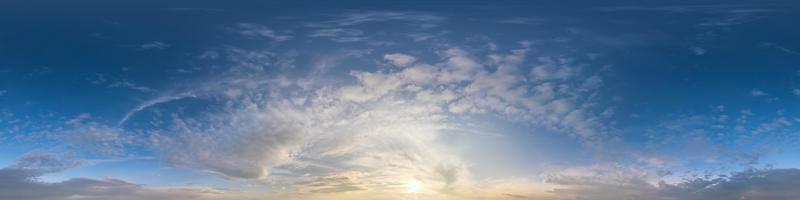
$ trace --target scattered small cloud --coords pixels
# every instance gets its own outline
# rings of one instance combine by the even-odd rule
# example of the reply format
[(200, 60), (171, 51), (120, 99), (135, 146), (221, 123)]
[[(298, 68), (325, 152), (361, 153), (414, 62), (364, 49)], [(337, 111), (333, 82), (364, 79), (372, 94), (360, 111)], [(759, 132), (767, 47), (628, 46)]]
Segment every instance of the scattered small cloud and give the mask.
[(398, 53), (395, 53), (391, 54), (385, 54), (383, 58), (391, 63), (396, 66), (400, 67), (404, 67), (409, 65), (416, 61), (415, 57), (404, 54)]
[(149, 93), (150, 92), (154, 92), (157, 90), (148, 87), (139, 85), (131, 81), (127, 80), (123, 80), (111, 84), (107, 87), (114, 88), (122, 88), (131, 89), (136, 91)]
[(170, 8), (166, 10), (177, 11), (190, 11), (207, 12), (222, 12), (227, 11), (223, 9), (209, 8), (202, 8), (188, 7), (185, 7), (181, 8)]
[(503, 24), (508, 24), (527, 25), (531, 26), (535, 25), (539, 25), (544, 22), (544, 20), (539, 18), (532, 18), (518, 17), (514, 17), (516, 18), (511, 18), (499, 20), (496, 22)]
[(328, 38), (336, 42), (355, 42), (363, 40), (367, 38), (363, 36), (363, 31), (355, 29), (333, 28), (329, 29), (322, 29), (316, 30), (308, 36), (313, 38), (317, 37), (321, 37)]
[(336, 16), (336, 19), (321, 22), (309, 23), (306, 26), (313, 27), (341, 27), (354, 26), (368, 23), (379, 22), (400, 21), (405, 23), (405, 24), (414, 26), (425, 29), (430, 28), (437, 27), (440, 23), (444, 22), (446, 18), (435, 14), (419, 12), (349, 12)]
[(800, 55), (800, 51), (794, 50), (783, 46), (768, 42), (763, 42), (758, 46), (763, 47), (772, 47), (785, 53), (795, 55)]
[(273, 40), (279, 42), (288, 40), (292, 39), (292, 36), (280, 34), (267, 27), (263, 25), (250, 23), (241, 23), (235, 26), (235, 30), (240, 34), (247, 37), (252, 38), (265, 38)]
[(35, 152), (30, 152), (15, 160), (13, 165), (9, 168), (28, 170), (32, 172), (39, 173), (41, 174), (59, 172), (68, 169), (77, 167), (82, 165), (83, 161), (77, 158), (77, 154), (71, 153), (73, 154), (67, 153), (57, 154), (49, 152), (33, 151)]
[(123, 47), (130, 48), (134, 48), (140, 50), (159, 50), (168, 48), (172, 45), (159, 41), (154, 41), (150, 42), (141, 44), (136, 44), (134, 45), (130, 44), (120, 45)]
[(768, 94), (765, 92), (761, 90), (755, 89), (753, 90), (751, 90), (750, 94), (755, 97), (767, 96)]
[(159, 41), (155, 41), (153, 42), (140, 45), (139, 44), (139, 48), (144, 49), (164, 49), (169, 47), (170, 45)]
[(699, 55), (697, 56), (703, 55), (707, 52), (706, 51), (704, 48), (698, 47), (690, 47), (689, 50), (695, 55)]

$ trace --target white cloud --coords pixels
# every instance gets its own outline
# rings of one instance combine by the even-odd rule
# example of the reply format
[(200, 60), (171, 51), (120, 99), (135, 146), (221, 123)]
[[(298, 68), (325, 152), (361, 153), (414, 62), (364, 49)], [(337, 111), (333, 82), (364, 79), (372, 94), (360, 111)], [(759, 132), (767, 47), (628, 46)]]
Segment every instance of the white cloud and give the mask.
[(65, 124), (72, 125), (78, 125), (82, 123), (83, 121), (91, 118), (91, 114), (86, 113), (82, 113), (77, 116), (65, 122)]
[(700, 47), (690, 47), (689, 50), (693, 52), (692, 53), (699, 56), (700, 55), (704, 55), (706, 52), (706, 50)]
[(355, 29), (333, 28), (328, 29), (323, 29), (317, 30), (311, 33), (308, 37), (322, 37), (329, 38), (336, 42), (355, 42), (364, 40), (367, 38), (363, 35), (363, 31)]
[(516, 17), (512, 18), (498, 20), (497, 23), (506, 24), (529, 25), (530, 26), (543, 24), (544, 20), (543, 19), (537, 18)]
[(252, 38), (265, 38), (273, 40), (279, 42), (289, 40), (293, 37), (279, 34), (265, 26), (257, 24), (247, 23), (241, 23), (236, 26), (236, 31), (240, 34)]
[(765, 92), (760, 90), (754, 89), (755, 90), (751, 90), (750, 94), (753, 96), (757, 97), (769, 95)]
[(155, 92), (155, 90), (151, 88), (145, 86), (139, 85), (131, 81), (127, 80), (123, 80), (109, 85), (108, 87), (115, 88), (125, 88), (134, 90), (142, 92)]
[(137, 142), (136, 139), (137, 135), (120, 128), (108, 126), (94, 122), (79, 122), (79, 124), (71, 124), (68, 126), (64, 127), (64, 130), (56, 132), (56, 136), (71, 146), (101, 156), (112, 156), (110, 157), (124, 156), (128, 156), (127, 147)]
[(548, 178), (547, 182), (558, 186), (553, 191), (558, 198), (573, 199), (614, 200), (619, 199), (648, 200), (653, 199), (710, 200), (745, 199), (768, 199), (783, 200), (796, 199), (800, 193), (790, 187), (799, 183), (800, 170), (794, 169), (776, 169), (748, 170), (721, 176), (699, 177), (689, 178), (677, 183), (668, 183), (661, 181), (654, 183), (648, 180), (648, 172), (628, 168), (624, 170), (593, 171), (578, 173), (554, 175)]
[(574, 67), (569, 65), (570, 59), (564, 59), (548, 57), (543, 57), (538, 59), (544, 63), (543, 65), (535, 66), (531, 71), (531, 79), (539, 81), (564, 80), (571, 78), (579, 72)]
[(194, 94), (190, 93), (180, 93), (180, 94), (160, 96), (156, 98), (145, 101), (140, 104), (134, 108), (128, 111), (122, 118), (122, 119), (117, 122), (117, 126), (121, 126), (131, 117), (138, 112), (143, 110), (151, 106), (163, 103), (181, 99), (185, 98), (194, 97)]
[(15, 160), (13, 165), (10, 166), (10, 168), (22, 170), (28, 170), (35, 174), (41, 174), (57, 172), (72, 168), (78, 167), (85, 162), (77, 158), (77, 154), (71, 153), (63, 153), (59, 154), (41, 151), (33, 151), (25, 154)]
[(398, 53), (395, 53), (391, 54), (387, 54), (383, 56), (383, 58), (391, 63), (396, 66), (400, 67), (404, 67), (409, 65), (416, 61), (416, 58), (412, 56), (404, 54)]
[(309, 26), (314, 27), (352, 26), (360, 25), (362, 24), (376, 22), (401, 21), (411, 25), (417, 26), (421, 28), (429, 28), (437, 26), (437, 24), (444, 22), (447, 19), (441, 16), (428, 13), (410, 12), (352, 12), (339, 15), (336, 19), (318, 23), (310, 23)]
[(153, 41), (148, 43), (140, 44), (129, 44), (121, 45), (122, 47), (135, 48), (141, 50), (153, 50), (153, 49), (157, 50), (169, 48), (171, 45), (168, 44), (160, 41)]
[(468, 80), (480, 70), (482, 66), (478, 62), (473, 59), (471, 55), (465, 51), (461, 49), (455, 48), (451, 48), (446, 50), (442, 53), (446, 60), (446, 62), (441, 64), (443, 66), (442, 71), (438, 76), (437, 80), (441, 82), (448, 83), (459, 82)]
[(163, 49), (168, 47), (171, 46), (167, 44), (159, 41), (154, 41), (154, 42), (143, 44), (139, 46), (142, 49)]

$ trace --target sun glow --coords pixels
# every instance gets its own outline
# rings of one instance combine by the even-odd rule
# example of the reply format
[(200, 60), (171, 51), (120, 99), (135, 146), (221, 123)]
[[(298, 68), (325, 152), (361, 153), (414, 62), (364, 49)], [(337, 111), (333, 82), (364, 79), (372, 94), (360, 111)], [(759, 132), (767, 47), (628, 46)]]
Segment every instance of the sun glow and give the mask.
[(409, 193), (411, 193), (415, 194), (419, 192), (422, 188), (423, 187), (423, 183), (421, 181), (415, 180), (411, 180), (408, 185), (409, 189)]

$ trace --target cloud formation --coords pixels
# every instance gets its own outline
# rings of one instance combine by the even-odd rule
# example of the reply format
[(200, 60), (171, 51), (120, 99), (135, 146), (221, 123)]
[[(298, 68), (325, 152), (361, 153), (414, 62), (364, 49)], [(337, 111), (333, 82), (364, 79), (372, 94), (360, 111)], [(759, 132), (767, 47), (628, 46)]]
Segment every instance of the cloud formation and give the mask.
[(416, 58), (412, 56), (404, 54), (398, 53), (394, 53), (392, 54), (385, 54), (383, 58), (391, 63), (396, 66), (400, 67), (404, 67), (409, 65), (416, 61)]
[(800, 194), (791, 187), (800, 183), (800, 169), (752, 169), (716, 177), (699, 177), (691, 178), (681, 182), (672, 184), (663, 182), (653, 184), (637, 173), (627, 174), (631, 171), (616, 173), (609, 171), (602, 173), (595, 172), (590, 174), (578, 175), (564, 175), (549, 177), (548, 182), (562, 187), (553, 191), (559, 199), (581, 199), (604, 200), (621, 199), (644, 200), (660, 199), (667, 200), (675, 199), (686, 200), (716, 200), (739, 199), (768, 199), (783, 200), (796, 199)]
[(291, 36), (287, 35), (282, 35), (272, 30), (265, 26), (257, 24), (249, 23), (239, 23), (236, 27), (238, 33), (244, 36), (252, 38), (265, 38), (273, 40), (279, 42), (288, 40), (292, 38)]
[(0, 170), (0, 199), (31, 200), (65, 200), (69, 199), (90, 200), (97, 200), (101, 199), (112, 200), (128, 200), (151, 199), (176, 200), (201, 199), (229, 199), (222, 197), (223, 191), (210, 188), (171, 188), (155, 189), (132, 183), (122, 180), (110, 178), (100, 180), (83, 178), (74, 178), (59, 182), (42, 182), (35, 179), (41, 174), (31, 170), (14, 168), (5, 168)]
[[(224, 50), (215, 58), (230, 62), (230, 69), (215, 78), (173, 94), (168, 94), (148, 100), (130, 111), (120, 123), (124, 123), (130, 116), (144, 109), (188, 97), (187, 101), (197, 102), (201, 107), (187, 107), (191, 115), (175, 112), (152, 122), (168, 127), (148, 130), (143, 145), (157, 152), (162, 160), (173, 166), (208, 172), (230, 180), (251, 181), (270, 181), (291, 185), (300, 196), (309, 197), (325, 194), (358, 194), (367, 196), (390, 193), (405, 193), (408, 180), (420, 180), (427, 189), (420, 194), (440, 198), (469, 198), (465, 194), (489, 196), (503, 196), (502, 189), (486, 193), (474, 188), (482, 182), (472, 178), (471, 166), (449, 147), (440, 143), (441, 138), (453, 132), (469, 132), (474, 117), (485, 116), (510, 121), (545, 130), (562, 133), (590, 144), (605, 139), (605, 127), (593, 110), (603, 110), (588, 102), (603, 84), (600, 72), (584, 67), (576, 61), (561, 57), (545, 56), (530, 59), (530, 46), (523, 45), (507, 52), (474, 53), (463, 48), (449, 47), (436, 50), (437, 59), (425, 60), (401, 53), (378, 55), (374, 59), (388, 61), (392, 66), (352, 70), (344, 76), (313, 72), (302, 76), (250, 76), (255, 72), (286, 69), (273, 64), (279, 62), (270, 51)], [(522, 189), (512, 194), (539, 196), (544, 194), (521, 193)]]
[(58, 182), (45, 182), (38, 179), (45, 174), (55, 173), (80, 166), (85, 162), (69, 154), (57, 154), (46, 152), (33, 152), (19, 158), (11, 166), (0, 169), (0, 199), (31, 200), (65, 200), (69, 199), (92, 200), (98, 199), (119, 200), (153, 199), (176, 200), (199, 199), (227, 199), (223, 197), (224, 191), (216, 189), (200, 187), (170, 188), (151, 188), (119, 179), (107, 178), (102, 180), (85, 178), (73, 178)]

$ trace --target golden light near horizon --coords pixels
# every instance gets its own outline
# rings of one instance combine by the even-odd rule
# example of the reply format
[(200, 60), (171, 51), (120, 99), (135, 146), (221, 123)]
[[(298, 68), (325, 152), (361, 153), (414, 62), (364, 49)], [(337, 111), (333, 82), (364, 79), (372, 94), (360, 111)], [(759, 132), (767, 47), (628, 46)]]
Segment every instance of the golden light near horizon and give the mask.
[(424, 184), (420, 181), (416, 180), (411, 180), (408, 185), (409, 189), (409, 193), (411, 193), (415, 194), (419, 192), (422, 188)]

